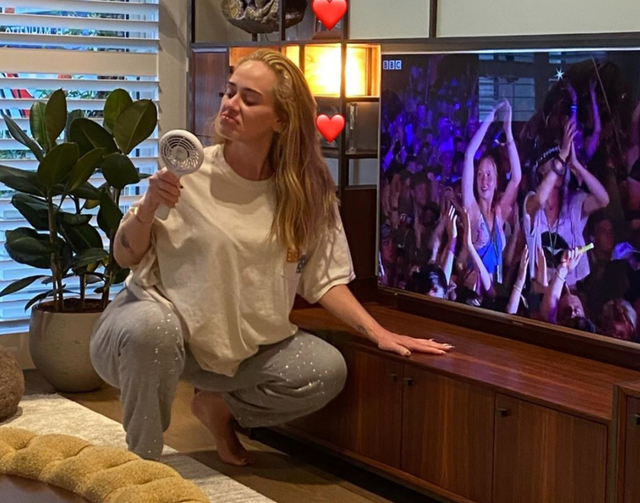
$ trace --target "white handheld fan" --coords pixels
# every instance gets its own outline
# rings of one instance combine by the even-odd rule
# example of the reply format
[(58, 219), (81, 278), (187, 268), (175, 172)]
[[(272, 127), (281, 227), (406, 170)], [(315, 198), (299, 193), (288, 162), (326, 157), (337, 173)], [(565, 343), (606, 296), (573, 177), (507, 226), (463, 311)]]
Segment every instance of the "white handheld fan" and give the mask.
[[(159, 145), (160, 158), (165, 167), (172, 173), (179, 178), (192, 173), (198, 170), (204, 162), (204, 150), (202, 145), (196, 136), (189, 132), (184, 130), (176, 129), (165, 133), (160, 140)], [(166, 220), (169, 214), (170, 208), (162, 203), (156, 211), (156, 216), (162, 220)]]

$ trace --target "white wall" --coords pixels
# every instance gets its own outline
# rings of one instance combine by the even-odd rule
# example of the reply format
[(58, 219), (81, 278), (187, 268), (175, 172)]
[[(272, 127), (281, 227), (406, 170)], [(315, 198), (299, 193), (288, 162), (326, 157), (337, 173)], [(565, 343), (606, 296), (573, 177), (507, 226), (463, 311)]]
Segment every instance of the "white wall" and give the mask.
[(438, 6), (438, 37), (461, 37), (511, 35), (557, 34), (632, 32), (640, 30), (640, 0), (447, 0), (440, 0)]
[[(405, 38), (425, 38), (429, 36), (430, 0), (350, 0), (348, 7), (350, 39)], [(442, 4), (452, 0), (441, 0)]]
[[(438, 0), (437, 36), (442, 37), (502, 36), (517, 35), (632, 32), (640, 30), (640, 0)], [(354, 39), (424, 38), (429, 37), (429, 22), (430, 0), (349, 0), (350, 37)]]
[(187, 105), (188, 99), (187, 78), (189, 43), (189, 6), (187, 0), (160, 0), (160, 47), (158, 61), (158, 71), (160, 87), (159, 96), (160, 101), (159, 110), (159, 123), (160, 135), (169, 130), (179, 128), (183, 129), (187, 127)]

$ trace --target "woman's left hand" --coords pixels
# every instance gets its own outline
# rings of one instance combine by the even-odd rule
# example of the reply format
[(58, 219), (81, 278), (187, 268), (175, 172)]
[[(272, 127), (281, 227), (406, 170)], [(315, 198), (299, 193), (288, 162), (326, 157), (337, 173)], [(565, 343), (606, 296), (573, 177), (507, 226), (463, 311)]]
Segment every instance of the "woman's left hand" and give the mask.
[(432, 339), (423, 339), (402, 335), (380, 328), (375, 337), (379, 349), (399, 354), (403, 356), (410, 356), (412, 351), (420, 352), (429, 354), (440, 355), (444, 355), (450, 350), (454, 348), (451, 344), (442, 344), (437, 342)]
[(570, 152), (569, 165), (571, 170), (577, 178), (580, 185), (583, 183), (584, 178), (582, 173), (585, 169), (583, 165), (579, 161), (575, 149), (575, 145), (573, 142), (571, 145)]

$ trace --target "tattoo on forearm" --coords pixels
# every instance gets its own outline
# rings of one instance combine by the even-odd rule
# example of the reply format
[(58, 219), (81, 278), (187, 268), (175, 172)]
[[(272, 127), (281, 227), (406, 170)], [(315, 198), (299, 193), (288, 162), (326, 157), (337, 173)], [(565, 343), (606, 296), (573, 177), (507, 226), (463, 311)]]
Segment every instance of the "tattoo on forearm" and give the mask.
[(133, 250), (130, 243), (127, 238), (125, 232), (122, 232), (121, 235), (120, 242), (124, 248), (128, 250), (133, 252)]

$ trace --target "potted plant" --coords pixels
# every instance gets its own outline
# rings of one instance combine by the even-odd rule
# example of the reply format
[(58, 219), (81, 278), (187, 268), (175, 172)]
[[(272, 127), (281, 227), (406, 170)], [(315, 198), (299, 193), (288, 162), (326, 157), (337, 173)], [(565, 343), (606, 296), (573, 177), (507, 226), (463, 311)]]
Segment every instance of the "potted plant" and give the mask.
[[(141, 177), (128, 155), (154, 132), (157, 122), (157, 109), (151, 100), (133, 101), (125, 90), (119, 89), (110, 93), (103, 111), (103, 126), (76, 110), (68, 114), (65, 92), (56, 90), (45, 103), (39, 102), (31, 107), (29, 118), (31, 136), (27, 135), (9, 116), (2, 114), (11, 136), (31, 150), (39, 162), (38, 169), (34, 172), (0, 165), (0, 181), (15, 191), (11, 203), (32, 227), (20, 227), (6, 232), (5, 248), (13, 260), (48, 272), (23, 278), (9, 285), (0, 293), (0, 297), (20, 291), (38, 281), (49, 286), (48, 291), (37, 295), (26, 303), (25, 310), (33, 306), (29, 330), (31, 355), (36, 367), (57, 390), (69, 392), (90, 391), (103, 383), (92, 367), (89, 354), (89, 341), (94, 323), (108, 304), (111, 287), (124, 281), (129, 271), (120, 267), (114, 259), (113, 240), (123, 215), (119, 207), (120, 197), (125, 186), (140, 182)], [(89, 181), (96, 171), (101, 172), (106, 181), (101, 187), (94, 187)], [(97, 224), (107, 237), (106, 248), (100, 234), (91, 222), (96, 213), (97, 208)], [(78, 282), (78, 291), (71, 290), (66, 283), (71, 279)], [(87, 290), (91, 285), (96, 296), (87, 296)]]

